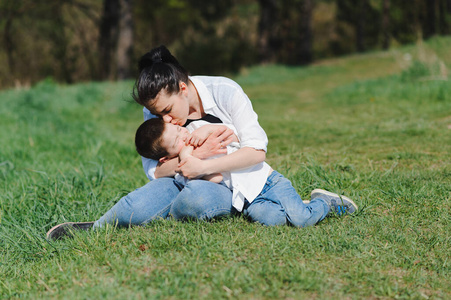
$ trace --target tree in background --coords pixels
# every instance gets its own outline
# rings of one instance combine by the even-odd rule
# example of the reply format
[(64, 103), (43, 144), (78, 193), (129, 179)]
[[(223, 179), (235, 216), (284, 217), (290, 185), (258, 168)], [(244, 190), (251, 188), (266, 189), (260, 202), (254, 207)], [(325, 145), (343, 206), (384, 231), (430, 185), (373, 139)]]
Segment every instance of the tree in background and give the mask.
[(386, 50), (387, 49), (389, 48), (390, 44), (391, 35), (390, 34), (390, 0), (382, 0), (382, 19), (381, 23), (382, 39), (382, 48)]
[[(368, 49), (373, 48), (378, 44), (380, 28), (380, 14), (378, 10), (381, 8), (380, 1), (361, 0), (356, 3), (354, 0), (337, 0), (337, 11), (338, 33), (341, 37), (342, 44), (341, 42), (337, 47), (336, 52), (337, 54), (355, 51), (359, 52), (363, 52)], [(346, 30), (346, 27), (351, 28), (352, 31)], [(353, 43), (354, 47), (350, 47)]]
[(227, 72), (237, 72), (241, 67), (256, 63), (256, 30), (258, 6), (255, 0), (219, 0), (215, 1), (187, 0), (170, 1), (160, 0), (149, 1), (143, 0), (136, 0), (135, 15), (140, 21), (136, 26), (136, 39), (143, 42), (135, 46), (135, 54), (140, 55), (154, 47), (165, 43), (187, 69), (196, 74), (219, 74)]
[(278, 0), (258, 0), (260, 8), (260, 17), (258, 25), (258, 42), (257, 46), (258, 50), (259, 60), (262, 63), (268, 63), (276, 61), (276, 53), (278, 50), (280, 42), (280, 39), (277, 33), (278, 15)]
[(259, 0), (260, 10), (260, 19), (258, 27), (258, 31), (259, 35), (258, 42), (259, 57), (260, 61), (265, 63), (269, 62), (284, 63), (295, 65), (299, 65), (306, 64), (312, 61), (313, 56), (312, 51), (312, 43), (313, 39), (312, 30), (312, 24), (313, 0), (287, 0), (283, 1), (265, 0)]
[(302, 65), (310, 63), (313, 59), (312, 49), (313, 37), (311, 20), (312, 22), (312, 14), (314, 6), (313, 0), (303, 0), (301, 1), (295, 1), (294, 6), (285, 8), (286, 11), (291, 13), (288, 14), (291, 25), (287, 23), (287, 27), (292, 27), (289, 37), (287, 37), (286, 52), (287, 52), (286, 63), (294, 65)]
[(0, 64), (6, 67), (0, 68), (0, 88), (36, 82), (47, 77), (66, 83), (94, 80), (113, 80), (134, 77), (136, 59), (153, 47), (163, 44), (169, 47), (188, 69), (197, 74), (221, 74), (238, 71), (243, 67), (258, 63), (307, 64), (315, 59), (375, 49), (387, 49), (392, 44), (414, 43), (419, 38), (427, 38), (437, 35), (451, 34), (451, 0), (283, 0), (222, 0), (212, 1), (190, 0), (109, 0), (98, 1), (86, 0), (1, 0), (0, 8)]
[(69, 62), (68, 45), (68, 38), (66, 33), (63, 12), (63, 3), (58, 1), (54, 1), (53, 5), (49, 6), (49, 12), (53, 17), (54, 29), (49, 31), (49, 36), (54, 45), (51, 49), (51, 53), (56, 62), (59, 62), (58, 67), (55, 71), (56, 72), (55, 77), (60, 78), (67, 83), (73, 83), (73, 77), (72, 75), (74, 66)]
[(428, 38), (435, 35), (440, 34), (449, 34), (450, 32), (451, 22), (450, 18), (451, 2), (450, 0), (430, 0), (426, 2), (426, 12), (425, 21), (423, 25), (424, 38)]
[(0, 19), (4, 21), (3, 30), (3, 41), (4, 49), (6, 53), (6, 57), (8, 69), (7, 71), (14, 79), (16, 71), (16, 60), (14, 50), (15, 52), (15, 43), (13, 30), (13, 23), (17, 20), (18, 16), (22, 14), (26, 11), (28, 6), (23, 3), (16, 1), (4, 1), (0, 3)]
[(98, 44), (100, 64), (98, 65), (99, 69), (99, 79), (113, 79), (114, 77), (112, 74), (113, 69), (112, 66), (112, 61), (114, 54), (114, 48), (115, 50), (119, 34), (120, 0), (103, 0), (103, 10), (101, 19), (100, 23), (99, 36), (99, 46)]
[(94, 78), (93, 65), (85, 61), (92, 61), (96, 51), (92, 50), (92, 41), (98, 37), (92, 37), (89, 41), (85, 41), (85, 37), (90, 35), (90, 30), (95, 27), (96, 9), (91, 4), (87, 5), (82, 1), (47, 1), (43, 0), (23, 1), (4, 0), (0, 4), (0, 25), (1, 39), (6, 42), (2, 44), (1, 50), (6, 53), (8, 69), (0, 68), (0, 86), (27, 85), (43, 79), (50, 76), (57, 80), (69, 83)]
[(120, 0), (120, 6), (121, 8), (119, 22), (119, 35), (117, 45), (117, 79), (121, 80), (124, 79), (130, 78), (132, 74), (131, 67), (132, 69), (133, 43), (133, 27), (132, 4), (132, 0)]
[(131, 74), (131, 66), (133, 51), (133, 29), (132, 0), (104, 0), (103, 5), (103, 12), (100, 24), (99, 33), (99, 52), (100, 56), (99, 71), (99, 79), (123, 79), (130, 78)]

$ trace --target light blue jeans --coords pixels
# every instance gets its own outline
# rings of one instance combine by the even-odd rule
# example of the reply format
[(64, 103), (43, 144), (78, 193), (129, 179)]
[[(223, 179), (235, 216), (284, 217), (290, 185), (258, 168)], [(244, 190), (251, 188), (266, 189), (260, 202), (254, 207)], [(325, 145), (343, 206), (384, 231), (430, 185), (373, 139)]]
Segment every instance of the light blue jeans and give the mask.
[(94, 228), (101, 227), (106, 223), (115, 224), (119, 226), (144, 225), (156, 219), (164, 219), (169, 217), (170, 215), (176, 219), (194, 219), (207, 220), (213, 218), (232, 214), (232, 192), (224, 185), (212, 183), (204, 180), (191, 180), (186, 186), (182, 186), (176, 182), (173, 178), (159, 178), (151, 181), (143, 187), (139, 188), (120, 199), (113, 207), (98, 220), (94, 224)]
[(299, 227), (312, 226), (324, 219), (330, 211), (330, 207), (324, 200), (317, 198), (311, 200), (309, 204), (305, 204), (297, 193), (289, 180), (276, 171), (273, 171), (268, 178), (266, 183), (261, 193), (250, 203), (246, 201), (243, 212), (245, 216), (249, 217), (252, 221), (271, 226), (289, 224)]
[[(164, 219), (171, 216), (177, 219), (195, 219), (206, 220), (231, 214), (235, 211), (232, 207), (232, 192), (224, 185), (212, 183), (204, 180), (190, 180), (186, 186), (181, 186), (172, 178), (161, 178), (155, 180), (121, 198), (115, 205), (94, 224), (94, 228), (101, 227), (106, 223), (115, 224), (119, 226), (144, 225), (156, 219)], [(289, 180), (283, 177), (280, 173), (273, 171), (269, 177), (260, 195), (250, 203), (246, 201), (243, 213), (253, 221), (270, 226), (290, 224), (299, 227), (312, 226), (325, 218), (330, 210), (325, 201), (318, 198), (311, 201), (308, 205), (304, 204)]]

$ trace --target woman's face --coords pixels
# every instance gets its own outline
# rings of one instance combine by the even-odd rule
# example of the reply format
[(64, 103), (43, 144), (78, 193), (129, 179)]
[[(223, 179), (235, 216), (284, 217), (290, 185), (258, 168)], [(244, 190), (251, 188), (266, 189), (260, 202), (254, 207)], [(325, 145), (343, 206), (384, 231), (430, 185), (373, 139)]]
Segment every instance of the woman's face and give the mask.
[(189, 113), (189, 102), (186, 89), (181, 88), (179, 92), (173, 94), (169, 94), (164, 90), (160, 91), (156, 98), (152, 101), (150, 106), (147, 107), (152, 113), (159, 116), (163, 118), (166, 123), (170, 123), (176, 125), (182, 126), (186, 123)]

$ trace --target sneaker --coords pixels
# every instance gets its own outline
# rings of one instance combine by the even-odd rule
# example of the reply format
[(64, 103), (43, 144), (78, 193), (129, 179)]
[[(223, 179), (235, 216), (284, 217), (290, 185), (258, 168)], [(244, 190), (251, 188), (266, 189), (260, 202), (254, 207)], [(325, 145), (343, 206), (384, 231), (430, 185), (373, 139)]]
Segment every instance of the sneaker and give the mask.
[(72, 237), (74, 232), (78, 230), (82, 230), (86, 231), (90, 230), (93, 226), (94, 222), (68, 222), (60, 224), (59, 224), (50, 229), (47, 233), (46, 236), (48, 240), (58, 240), (64, 237)]
[(326, 201), (330, 207), (336, 214), (340, 216), (346, 214), (351, 214), (357, 211), (358, 207), (352, 200), (345, 196), (336, 194), (325, 190), (319, 189), (314, 189), (311, 194), (311, 199), (318, 198)]

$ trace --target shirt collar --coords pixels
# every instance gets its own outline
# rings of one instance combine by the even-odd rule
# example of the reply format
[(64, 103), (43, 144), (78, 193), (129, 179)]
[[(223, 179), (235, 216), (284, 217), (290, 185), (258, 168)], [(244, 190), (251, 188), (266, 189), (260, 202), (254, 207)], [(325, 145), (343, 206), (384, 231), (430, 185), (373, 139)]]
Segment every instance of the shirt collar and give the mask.
[(213, 108), (217, 106), (214, 100), (213, 99), (211, 94), (203, 82), (199, 79), (195, 77), (189, 77), (189, 78), (194, 85), (196, 89), (201, 100), (202, 104), (204, 110), (208, 110)]

